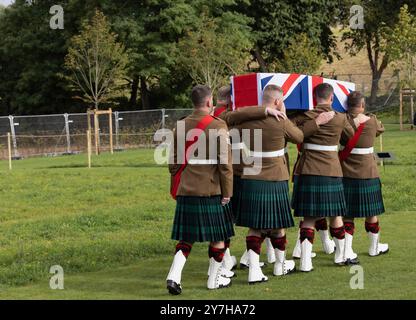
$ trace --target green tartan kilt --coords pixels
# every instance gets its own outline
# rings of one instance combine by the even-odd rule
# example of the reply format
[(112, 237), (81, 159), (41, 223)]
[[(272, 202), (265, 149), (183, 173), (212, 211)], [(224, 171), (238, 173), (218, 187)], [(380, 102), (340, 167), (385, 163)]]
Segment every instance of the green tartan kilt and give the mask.
[(270, 229), (289, 228), (294, 226), (294, 221), (291, 212), (289, 197), (288, 181), (267, 181), (242, 179), (241, 187), (240, 212), (236, 220), (236, 225), (239, 226), (257, 229)]
[(342, 178), (336, 177), (319, 176), (311, 175), (301, 175), (296, 177), (295, 175), (292, 202), (292, 206), (296, 217), (326, 217), (345, 216), (346, 212), (346, 204), (344, 194), (343, 183)]
[(234, 175), (233, 178), (233, 196), (231, 199), (231, 204), (233, 219), (233, 221), (235, 221), (239, 215), (240, 210), (241, 192), (241, 181), (242, 181), (240, 176)]
[(221, 206), (221, 196), (204, 197), (186, 196), (177, 196), (177, 203), (171, 238), (174, 240), (183, 241), (192, 243), (197, 242), (216, 242), (226, 240), (234, 236), (234, 232), (231, 209), (229, 205)]
[(379, 178), (371, 179), (361, 179), (343, 178), (344, 191), (347, 208), (347, 216), (359, 218), (362, 217), (370, 217), (379, 215), (385, 212), (381, 188), (381, 183)]

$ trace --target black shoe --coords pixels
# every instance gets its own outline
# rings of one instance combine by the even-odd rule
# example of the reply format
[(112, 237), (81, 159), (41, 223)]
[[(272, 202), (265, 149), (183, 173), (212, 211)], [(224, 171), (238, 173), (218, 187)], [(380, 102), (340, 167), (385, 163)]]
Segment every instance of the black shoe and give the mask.
[[(240, 269), (249, 269), (249, 266), (243, 263), (240, 263)], [(264, 265), (260, 265), (261, 270), (262, 269), (268, 265), (265, 263), (262, 264)]]
[(248, 282), (249, 285), (254, 285), (256, 284), (268, 282), (268, 278), (266, 281), (266, 278), (262, 278), (261, 280), (257, 281)]
[(171, 280), (167, 280), (167, 288), (170, 294), (174, 295), (178, 295), (182, 293), (182, 289), (180, 284), (178, 284), (175, 282)]
[(357, 265), (361, 263), (359, 261), (358, 258), (355, 258), (353, 259), (348, 259), (345, 261), (345, 265)]

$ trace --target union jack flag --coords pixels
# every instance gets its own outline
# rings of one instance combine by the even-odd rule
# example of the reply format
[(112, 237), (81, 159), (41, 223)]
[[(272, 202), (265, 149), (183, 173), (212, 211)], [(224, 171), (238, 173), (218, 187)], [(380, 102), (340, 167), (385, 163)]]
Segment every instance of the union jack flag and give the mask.
[(283, 90), (284, 94), (284, 102), (288, 110), (311, 110), (316, 106), (316, 102), (313, 97), (313, 91), (316, 86), (322, 83), (328, 83), (332, 85), (334, 89), (334, 95), (333, 110), (340, 112), (345, 112), (346, 108), (347, 98), (350, 93), (355, 90), (355, 83), (341, 81), (314, 76), (295, 74), (269, 73), (254, 73), (245, 75), (231, 77), (232, 92), (233, 100), (233, 109), (237, 109), (242, 107), (258, 105), (262, 105), (262, 99), (263, 91), (267, 86), (272, 84), (280, 86)]

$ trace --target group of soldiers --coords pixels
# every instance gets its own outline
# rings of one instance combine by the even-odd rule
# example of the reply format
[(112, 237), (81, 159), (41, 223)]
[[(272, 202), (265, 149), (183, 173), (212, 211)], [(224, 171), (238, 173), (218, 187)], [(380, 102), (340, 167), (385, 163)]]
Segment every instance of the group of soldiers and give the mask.
[[(217, 106), (213, 107), (213, 95), (210, 87), (199, 85), (193, 88), (191, 97), (194, 107), (193, 114), (181, 120), (185, 128), (184, 132), (174, 131), (174, 142), (171, 150), (174, 161), (168, 165), (172, 177), (171, 194), (176, 200), (176, 209), (171, 238), (178, 241), (172, 265), (167, 278), (167, 290), (174, 295), (182, 293), (181, 277), (184, 266), (195, 242), (209, 242), (208, 290), (229, 287), (238, 261), (230, 252), (230, 240), (234, 235), (233, 225), (249, 228), (246, 240), (246, 250), (240, 260), (240, 266), (248, 269), (248, 284), (268, 281), (261, 268), (266, 264), (260, 261), (262, 243), (266, 242), (268, 262), (274, 264), (273, 276), (282, 276), (296, 271), (295, 261), (286, 259), (286, 229), (295, 226), (292, 209), (295, 217), (301, 217), (298, 237), (292, 256), (299, 259), (299, 269), (303, 272), (313, 271), (313, 244), (316, 230), (320, 235), (324, 251), (328, 254), (334, 253), (334, 264), (339, 265), (359, 264), (357, 255), (353, 250), (354, 218), (365, 218), (365, 229), (370, 239), (369, 256), (377, 256), (388, 251), (388, 245), (379, 242), (379, 216), (384, 210), (381, 187), (373, 145), (375, 138), (385, 130), (374, 115), (365, 113), (365, 99), (361, 93), (353, 92), (349, 95), (347, 113), (333, 112), (334, 89), (326, 83), (317, 86), (314, 91), (317, 106), (311, 111), (287, 116), (282, 88), (268, 84), (263, 93), (262, 106), (240, 108), (234, 111), (231, 107), (231, 87), (227, 86), (218, 89)], [(289, 189), (290, 172), (287, 142), (297, 144), (298, 154), (293, 173), (293, 194), (290, 200)], [(195, 145), (204, 139), (206, 143), (206, 157), (202, 159), (195, 155)], [(217, 132), (215, 148), (210, 148), (210, 129)], [(187, 141), (181, 149), (176, 146), (183, 140)], [(252, 143), (261, 140), (257, 147)], [(231, 135), (231, 131), (239, 133)]]

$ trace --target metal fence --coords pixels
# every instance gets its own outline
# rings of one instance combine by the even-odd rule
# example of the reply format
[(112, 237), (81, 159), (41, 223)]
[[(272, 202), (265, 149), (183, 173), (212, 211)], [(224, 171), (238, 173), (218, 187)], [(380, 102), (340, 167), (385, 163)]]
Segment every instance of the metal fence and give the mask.
[[(24, 158), (38, 156), (53, 156), (86, 152), (87, 148), (88, 113), (79, 113), (77, 114), (64, 114), (29, 116), (12, 116), (0, 117), (0, 159), (8, 159), (8, 149), (7, 134), (10, 133), (12, 142), (12, 158)], [(156, 131), (163, 128), (172, 129), (177, 121), (191, 113), (192, 109), (157, 109), (157, 110), (113, 112), (112, 118), (114, 150), (120, 150), (155, 147), (153, 137)], [(368, 110), (372, 112), (387, 111), (388, 117), (386, 119), (388, 123), (398, 123), (398, 104), (399, 99), (396, 91), (392, 90), (390, 94), (386, 94), (380, 104)], [(109, 115), (99, 115), (99, 129), (100, 150), (105, 151), (109, 150)], [(405, 101), (404, 116), (405, 124), (414, 119)], [(93, 123), (93, 116), (91, 115), (91, 123)]]
[[(12, 149), (12, 155), (14, 159), (38, 156), (52, 156), (85, 152), (87, 148), (88, 113), (80, 113), (78, 114), (64, 114), (29, 116), (16, 116), (0, 117), (0, 157), (5, 160), (8, 156), (7, 141), (7, 134), (11, 133)], [(114, 149), (119, 150), (150, 147), (154, 146), (153, 136), (156, 131), (163, 128), (172, 129), (177, 120), (191, 113), (192, 109), (157, 109), (159, 110), (112, 112), (112, 117)], [(109, 150), (109, 115), (99, 115), (99, 129), (100, 149), (104, 151)]]

